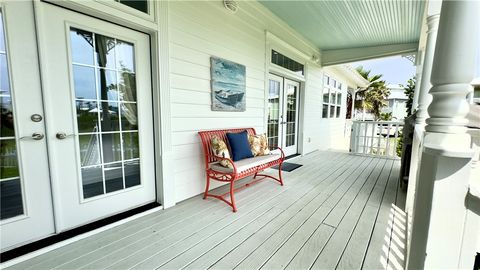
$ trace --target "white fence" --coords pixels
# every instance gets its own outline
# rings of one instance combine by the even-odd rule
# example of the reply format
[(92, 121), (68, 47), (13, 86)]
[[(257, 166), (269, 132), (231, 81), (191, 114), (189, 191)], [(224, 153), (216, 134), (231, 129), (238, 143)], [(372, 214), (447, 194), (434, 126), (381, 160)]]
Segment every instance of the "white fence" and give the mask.
[(353, 121), (353, 122), (350, 140), (350, 152), (360, 154), (382, 156), (393, 158), (398, 158), (397, 153), (397, 145), (402, 132), (404, 123), (403, 122), (381, 121)]

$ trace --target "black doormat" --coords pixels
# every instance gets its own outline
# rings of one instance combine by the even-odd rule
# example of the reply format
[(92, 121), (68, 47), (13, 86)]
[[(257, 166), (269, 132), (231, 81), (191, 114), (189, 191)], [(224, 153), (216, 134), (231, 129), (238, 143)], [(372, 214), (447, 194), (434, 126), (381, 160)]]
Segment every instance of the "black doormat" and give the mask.
[[(281, 169), (283, 171), (291, 172), (292, 171), (304, 165), (294, 163), (284, 162), (283, 163)], [(279, 166), (277, 165), (278, 166), (274, 166), (271, 168), (278, 169)]]

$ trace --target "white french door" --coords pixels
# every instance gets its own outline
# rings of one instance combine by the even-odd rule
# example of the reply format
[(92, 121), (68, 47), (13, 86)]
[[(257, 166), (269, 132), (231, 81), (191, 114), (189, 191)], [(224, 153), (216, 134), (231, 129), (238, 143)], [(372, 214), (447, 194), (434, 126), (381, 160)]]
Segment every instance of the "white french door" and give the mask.
[(38, 25), (44, 100), (47, 120), (49, 155), (57, 232), (75, 227), (142, 205), (155, 201), (155, 187), (150, 53), (149, 35), (46, 3), (40, 2), (38, 6)]
[(276, 75), (270, 74), (269, 79), (268, 114), (267, 133), (269, 144), (272, 148), (277, 147), (281, 147), (287, 157), (298, 153), (298, 120), (299, 98), (299, 83)]
[(6, 1), (0, 3), (0, 154), (0, 242), (2, 252), (26, 243), (43, 238), (55, 232), (46, 141), (45, 135), (44, 118), (36, 42), (35, 37), (35, 30), (32, 1)]

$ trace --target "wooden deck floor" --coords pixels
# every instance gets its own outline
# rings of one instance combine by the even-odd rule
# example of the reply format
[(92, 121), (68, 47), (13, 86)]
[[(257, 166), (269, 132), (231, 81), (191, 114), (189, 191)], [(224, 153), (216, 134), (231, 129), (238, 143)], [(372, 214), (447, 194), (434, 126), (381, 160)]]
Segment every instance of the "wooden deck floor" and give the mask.
[(185, 201), (170, 209), (153, 213), (12, 266), (11, 269), (156, 269), (208, 269), (286, 269), (402, 269), (404, 257), (404, 196), (398, 185), (399, 161), (333, 152), (317, 152), (293, 161), (305, 165), (292, 172), (283, 174), (286, 184), (283, 188), (273, 181), (265, 180), (237, 193), (238, 212), (234, 214), (224, 203), (211, 199), (205, 201), (199, 196)]

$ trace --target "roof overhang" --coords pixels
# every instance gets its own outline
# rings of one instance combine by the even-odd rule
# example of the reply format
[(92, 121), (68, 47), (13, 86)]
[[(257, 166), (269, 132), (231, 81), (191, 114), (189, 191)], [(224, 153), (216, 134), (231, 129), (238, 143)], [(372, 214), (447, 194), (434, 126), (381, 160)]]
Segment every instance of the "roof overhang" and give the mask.
[(268, 9), (316, 46), (322, 53), (321, 61), (323, 66), (332, 65), (395, 55), (416, 54), (420, 38), (425, 20), (426, 10), (426, 0), (405, 0), (385, 1), (377, 0), (301, 1), (258, 0)]

